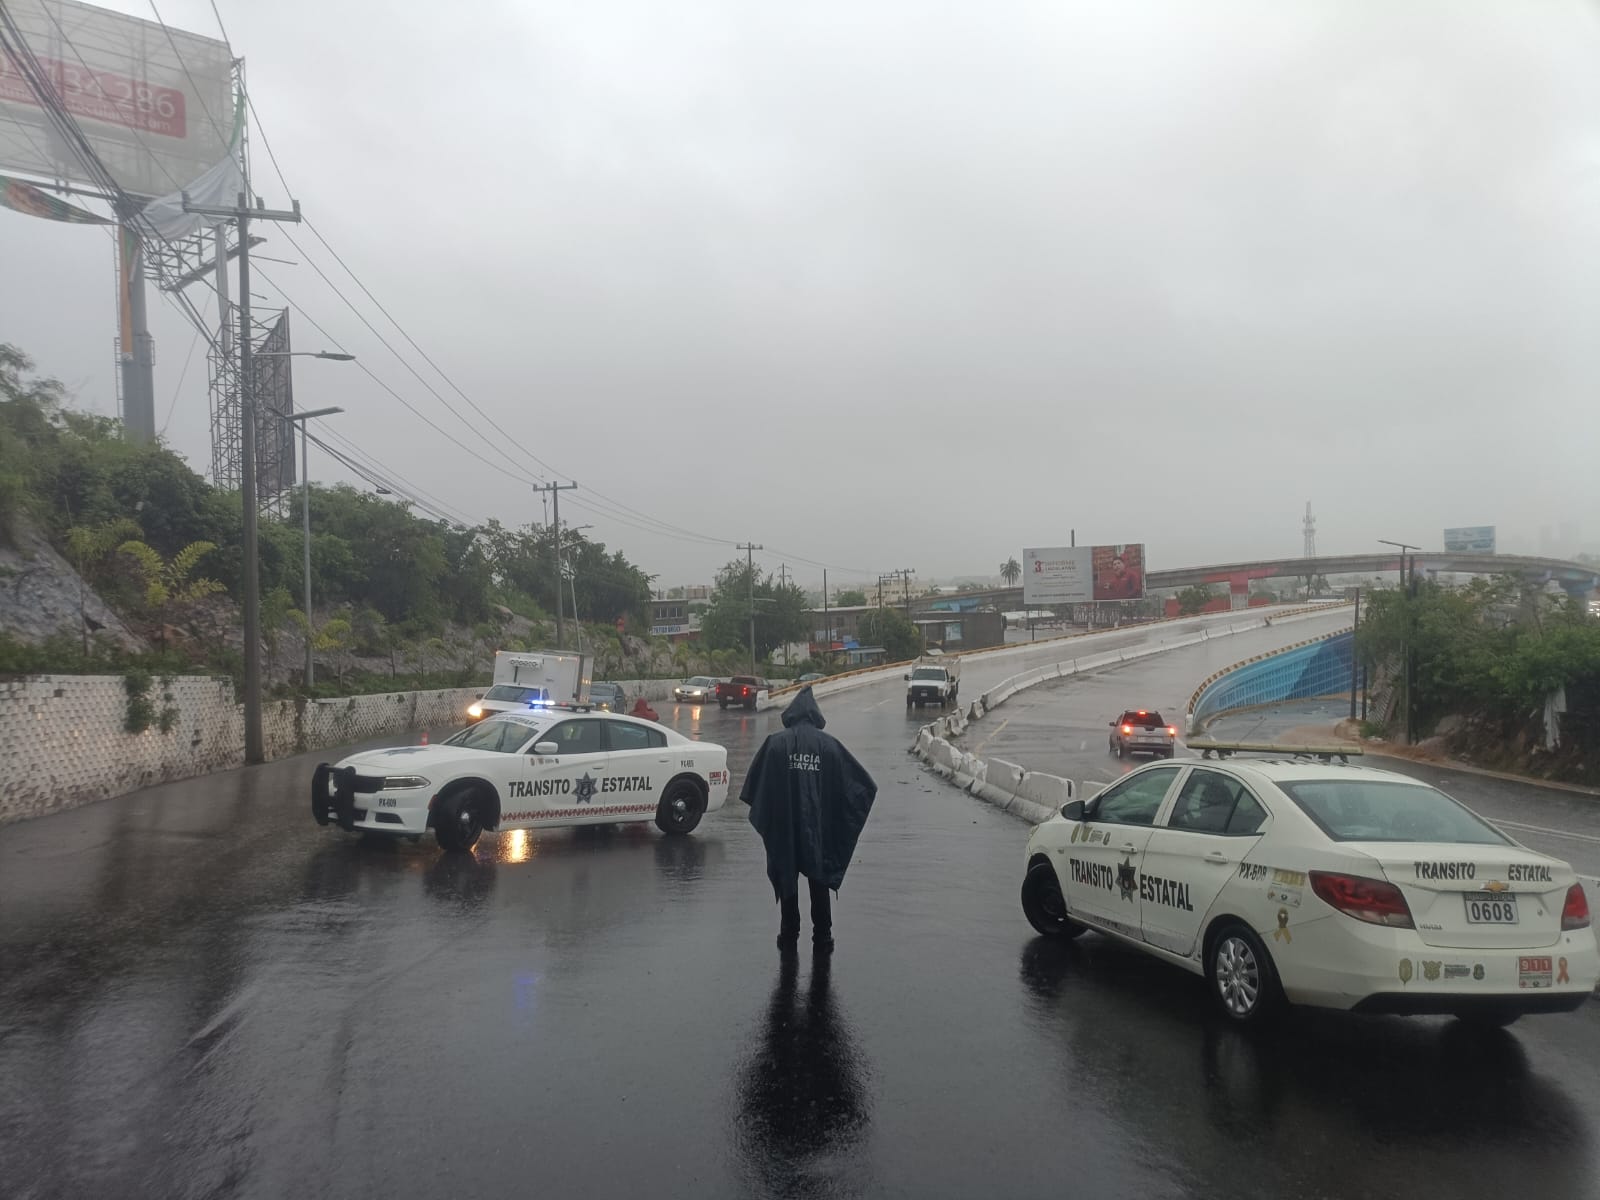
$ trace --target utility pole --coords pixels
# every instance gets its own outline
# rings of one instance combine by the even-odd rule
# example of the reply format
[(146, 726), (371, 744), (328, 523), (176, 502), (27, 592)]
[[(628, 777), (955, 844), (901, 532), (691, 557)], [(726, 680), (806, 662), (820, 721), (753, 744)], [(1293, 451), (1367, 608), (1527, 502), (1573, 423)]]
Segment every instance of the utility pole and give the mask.
[(1401, 672), (1404, 701), (1404, 728), (1406, 744), (1410, 744), (1413, 736), (1414, 641), (1414, 615), (1412, 601), (1416, 593), (1415, 556), (1410, 556), (1410, 583), (1407, 582), (1407, 551), (1421, 549), (1417, 546), (1377, 538), (1379, 543), (1396, 547), (1400, 550), (1400, 588), (1404, 606), (1406, 637), (1402, 652)]
[(915, 569), (906, 568), (895, 572), (900, 576), (903, 586), (903, 598), (907, 619), (910, 619), (909, 579), (915, 573)]
[[(556, 595), (557, 603), (557, 650), (564, 650), (564, 605), (562, 590), (565, 579), (564, 560), (559, 509), (559, 493), (563, 490), (574, 490), (579, 486), (574, 482), (563, 484), (553, 482), (535, 486), (535, 490), (547, 492), (552, 499), (557, 567)], [(578, 621), (574, 591), (574, 623)]]
[(1361, 597), (1360, 587), (1356, 587), (1355, 604), (1352, 632), (1352, 652), (1350, 706), (1350, 718), (1353, 722), (1357, 717), (1357, 705), (1359, 668), (1356, 641), (1359, 632)]
[(250, 251), (249, 224), (252, 219), (298, 223), (302, 219), (298, 200), (289, 211), (268, 210), (259, 202), (253, 210), (248, 203), (248, 176), (233, 208), (191, 205), (186, 192), (181, 197), (184, 212), (237, 222), (239, 243), (238, 363), (241, 422), (241, 483), (244, 541), (242, 570), (244, 657), (244, 755), (247, 766), (264, 762), (260, 649), (260, 598), (258, 548), (258, 505), (256, 467), (256, 412), (253, 395), (253, 367), (250, 310)]
[(303, 554), (304, 611), (306, 618), (306, 638), (303, 687), (309, 691), (314, 681), (314, 638), (312, 634), (312, 585), (311, 532), (309, 508), (311, 483), (309, 477), (309, 432), (306, 422), (312, 419), (344, 412), (343, 407), (334, 406), (288, 415), (284, 420), (300, 425), (302, 448), (301, 468), (302, 482)]
[[(787, 571), (786, 564), (780, 564), (780, 593), (787, 588)], [(786, 635), (784, 642), (784, 666), (790, 665), (789, 640)]]
[(824, 632), (824, 656), (823, 661), (831, 665), (832, 642), (831, 615), (829, 592), (826, 567), (823, 571)]
[(749, 613), (749, 640), (750, 674), (755, 676), (756, 666), (755, 635), (755, 613), (753, 553), (757, 549), (765, 549), (761, 544), (743, 543), (735, 547), (747, 551), (747, 574)]

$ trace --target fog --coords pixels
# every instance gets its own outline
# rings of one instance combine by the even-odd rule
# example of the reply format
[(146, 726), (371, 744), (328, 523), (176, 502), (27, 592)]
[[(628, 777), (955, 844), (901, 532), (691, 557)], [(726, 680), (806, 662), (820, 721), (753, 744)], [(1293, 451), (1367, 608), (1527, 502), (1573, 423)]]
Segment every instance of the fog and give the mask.
[[(1298, 553), (1309, 499), (1322, 553), (1363, 552), (1385, 537), (1439, 548), (1443, 526), (1496, 524), (1503, 553), (1600, 549), (1596, 471), (1600, 215), (1600, 25), (1588, 4), (1268, 2), (753, 5), (736, 1), (453, 4), (218, 0), (287, 189), (252, 128), (252, 174), (270, 207), (296, 199), (363, 284), (506, 435), (497, 433), (411, 348), (308, 230), (268, 230), (258, 304), (294, 303), (297, 349), (339, 345), (472, 450), (449, 444), (355, 366), (303, 360), (295, 368), (298, 403), (346, 407), (326, 424), (466, 518), (518, 524), (545, 517), (522, 472), (577, 481), (561, 513), (671, 584), (706, 581), (747, 540), (811, 586), (910, 566), (923, 578), (990, 574), (1025, 546), (1144, 541), (1151, 569)], [(115, 413), (113, 256), (106, 233), (0, 212), (0, 334), (72, 387), (78, 406)], [(210, 462), (204, 351), (175, 311), (152, 295), (158, 427), (199, 470)], [(439, 392), (432, 396), (317, 276), (313, 260)], [(169, 0), (160, 9), (171, 25), (216, 36), (209, 3)], [(316, 482), (350, 479), (343, 467), (314, 452)]]

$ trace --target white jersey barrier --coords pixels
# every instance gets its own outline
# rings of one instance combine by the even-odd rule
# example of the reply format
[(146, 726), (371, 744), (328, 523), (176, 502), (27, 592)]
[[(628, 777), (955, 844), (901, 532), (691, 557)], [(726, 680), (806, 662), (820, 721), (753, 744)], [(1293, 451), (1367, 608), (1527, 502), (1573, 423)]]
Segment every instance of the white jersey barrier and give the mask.
[(1051, 663), (1011, 676), (983, 693), (966, 708), (921, 727), (909, 751), (965, 791), (1031, 823), (1042, 823), (1077, 795), (1071, 780), (997, 759), (985, 760), (960, 749), (951, 740), (1023, 690), (1083, 672), (1133, 661), (1272, 624), (1293, 622), (1327, 615), (1329, 605), (1312, 609), (1265, 613), (1260, 618), (1220, 623), (1153, 645), (1105, 651)]

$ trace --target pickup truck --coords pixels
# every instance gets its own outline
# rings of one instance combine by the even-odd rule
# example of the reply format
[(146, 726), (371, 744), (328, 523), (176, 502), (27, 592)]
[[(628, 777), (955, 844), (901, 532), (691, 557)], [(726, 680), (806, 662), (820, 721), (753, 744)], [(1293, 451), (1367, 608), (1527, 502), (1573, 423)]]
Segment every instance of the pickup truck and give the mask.
[(906, 701), (907, 709), (927, 703), (952, 704), (958, 700), (960, 676), (960, 658), (941, 656), (924, 656), (914, 662), (912, 671), (905, 676), (907, 683)]
[(769, 686), (766, 680), (750, 675), (736, 675), (717, 684), (716, 697), (719, 707), (725, 709), (734, 703), (752, 711), (756, 708), (758, 692), (767, 691)]

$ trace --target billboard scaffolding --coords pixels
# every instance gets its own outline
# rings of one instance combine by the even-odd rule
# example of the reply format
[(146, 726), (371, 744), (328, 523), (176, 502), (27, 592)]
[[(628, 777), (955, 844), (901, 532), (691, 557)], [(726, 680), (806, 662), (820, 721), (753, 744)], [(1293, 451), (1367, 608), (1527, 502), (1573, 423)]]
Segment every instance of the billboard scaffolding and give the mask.
[[(286, 417), (294, 412), (290, 353), (289, 309), (264, 313), (258, 320), (252, 312), (252, 366), (256, 440), (256, 480), (259, 512), (282, 518), (287, 515), (287, 499), (296, 481), (293, 434)], [(237, 356), (215, 346), (209, 351), (213, 482), (228, 491), (242, 488), (242, 407)]]

